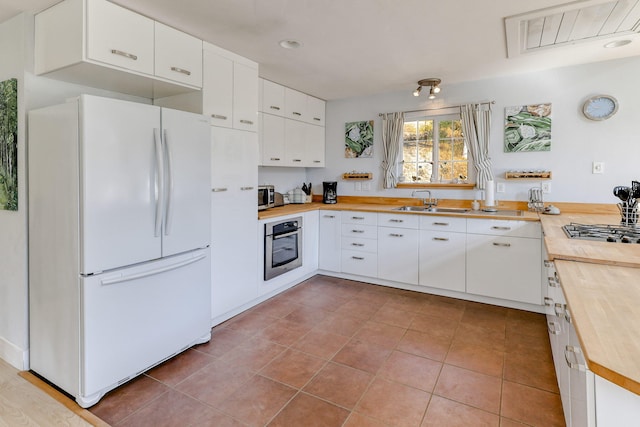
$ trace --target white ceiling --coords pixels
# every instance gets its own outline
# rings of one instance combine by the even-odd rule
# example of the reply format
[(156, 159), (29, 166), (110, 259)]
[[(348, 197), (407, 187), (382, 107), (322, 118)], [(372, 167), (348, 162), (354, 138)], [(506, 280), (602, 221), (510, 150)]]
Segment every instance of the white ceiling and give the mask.
[[(583, 42), (507, 58), (504, 18), (544, 8), (566, 4), (566, 0), (538, 0), (534, 2), (507, 0), (455, 0), (179, 0), (113, 0), (119, 4), (258, 62), (263, 77), (328, 100), (403, 90), (412, 92), (420, 79), (431, 77), (441, 78), (443, 92), (448, 84), (624, 57), (640, 55), (640, 37), (636, 34)], [(0, 0), (0, 22), (23, 11), (34, 13), (58, 2), (58, 0)], [(295, 50), (283, 50), (277, 43), (284, 39), (296, 39), (304, 46)], [(606, 42), (622, 38), (633, 40), (631, 44), (615, 49), (602, 48)]]

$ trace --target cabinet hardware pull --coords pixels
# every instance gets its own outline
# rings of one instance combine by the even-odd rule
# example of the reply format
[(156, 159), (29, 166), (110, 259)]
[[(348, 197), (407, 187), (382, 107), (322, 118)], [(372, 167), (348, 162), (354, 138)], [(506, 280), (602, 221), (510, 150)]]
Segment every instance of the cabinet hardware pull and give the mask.
[(278, 161), (282, 160), (279, 158), (273, 157), (269, 159), (272, 161)]
[(551, 287), (559, 287), (559, 283), (552, 277), (548, 277), (548, 285)]
[(138, 59), (137, 55), (136, 55), (119, 50), (115, 49), (112, 49), (111, 52), (113, 54), (125, 57), (133, 60), (137, 60)]
[(501, 230), (506, 231), (511, 230), (511, 227), (496, 226), (492, 226), (491, 229), (496, 230)]
[(512, 245), (509, 243), (505, 243), (493, 242), (494, 247), (495, 246), (504, 247), (509, 247)]
[(449, 241), (449, 238), (433, 237), (432, 240), (437, 241)]
[(293, 111), (295, 112), (292, 112), (293, 115), (299, 116), (303, 115), (301, 113), (297, 112)]
[(227, 116), (215, 114), (211, 114), (211, 117), (216, 119), (227, 120)]
[(548, 324), (548, 330), (550, 334), (557, 335), (561, 333), (561, 330), (559, 325), (557, 322), (549, 321)]
[(320, 118), (314, 117), (313, 120), (317, 121), (321, 121), (321, 119)]
[(566, 310), (563, 305), (559, 303), (555, 303), (554, 308), (554, 310), (557, 316), (562, 317), (560, 316), (566, 315)]
[(554, 306), (554, 300), (552, 298), (548, 297), (544, 297), (544, 305), (547, 306), (551, 307)]
[(352, 230), (353, 233), (364, 233), (364, 230), (354, 230), (356, 229)]
[(351, 219), (356, 220), (362, 220), (366, 219), (364, 217), (360, 217), (352, 216)]
[(172, 66), (171, 69), (172, 71), (184, 74), (188, 76), (192, 75), (190, 74), (192, 73), (188, 70)]
[(247, 187), (243, 187), (239, 188), (243, 191), (252, 190), (255, 188), (252, 186), (248, 186)]
[(364, 257), (352, 256), (352, 259), (359, 260), (364, 260)]
[[(568, 345), (566, 345), (564, 353), (565, 355), (565, 360), (569, 368), (578, 370), (583, 372), (586, 370), (586, 366), (581, 364), (578, 359), (577, 353), (581, 351), (579, 347)], [(571, 355), (573, 360), (569, 360)]]
[(564, 314), (565, 320), (570, 324), (572, 324), (572, 318), (569, 311), (566, 307), (566, 305), (565, 304)]
[(397, 219), (389, 219), (389, 222), (398, 223), (403, 223), (404, 221), (405, 220)]
[(548, 268), (549, 268), (553, 266), (553, 262), (549, 260), (544, 260), (544, 266)]
[(352, 243), (352, 246), (360, 247), (364, 247), (365, 245), (361, 243)]
[(317, 163), (321, 163), (321, 161), (319, 160), (315, 160), (312, 162)]
[(335, 215), (324, 215), (325, 218), (335, 218)]
[(300, 162), (303, 160), (299, 159), (292, 159), (293, 162)]
[(271, 105), (269, 108), (275, 110), (279, 111), (280, 109), (280, 107)]
[(240, 119), (239, 122), (243, 124), (253, 125), (254, 123), (253, 121), (242, 119)]
[(394, 233), (390, 233), (389, 236), (394, 237), (403, 237), (403, 234)]
[(449, 223), (441, 222), (436, 222), (432, 223), (432, 225), (443, 226), (447, 226), (451, 225)]
[(215, 192), (223, 192), (229, 190), (226, 188), (214, 188), (210, 191)]

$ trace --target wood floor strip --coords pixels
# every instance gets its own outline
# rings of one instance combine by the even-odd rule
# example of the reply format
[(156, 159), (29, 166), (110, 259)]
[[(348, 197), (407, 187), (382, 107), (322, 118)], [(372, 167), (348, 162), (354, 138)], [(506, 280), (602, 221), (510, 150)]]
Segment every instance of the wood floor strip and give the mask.
[(87, 410), (82, 408), (68, 397), (29, 371), (20, 371), (18, 375), (40, 389), (80, 417), (95, 427), (109, 427), (111, 426)]

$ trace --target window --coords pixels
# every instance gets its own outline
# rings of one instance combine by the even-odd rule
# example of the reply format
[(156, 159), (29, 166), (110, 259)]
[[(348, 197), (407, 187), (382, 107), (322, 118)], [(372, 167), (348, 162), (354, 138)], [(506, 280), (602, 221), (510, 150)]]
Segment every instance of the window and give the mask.
[(405, 119), (404, 126), (402, 149), (402, 175), (405, 183), (425, 184), (430, 183), (458, 183), (467, 182), (469, 174), (468, 152), (463, 137), (461, 120), (459, 115), (448, 115), (444, 116), (437, 116)]

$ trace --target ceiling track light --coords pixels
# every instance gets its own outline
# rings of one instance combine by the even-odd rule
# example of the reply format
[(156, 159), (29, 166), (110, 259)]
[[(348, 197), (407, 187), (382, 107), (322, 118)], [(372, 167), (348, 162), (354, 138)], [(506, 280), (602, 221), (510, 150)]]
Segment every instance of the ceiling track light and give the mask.
[(427, 79), (423, 79), (418, 81), (418, 87), (413, 93), (414, 96), (419, 96), (420, 93), (423, 86), (426, 87), (430, 87), (428, 99), (435, 99), (437, 93), (439, 93), (441, 89), (440, 90), (439, 84), (441, 83), (441, 79), (435, 78), (429, 78)]

